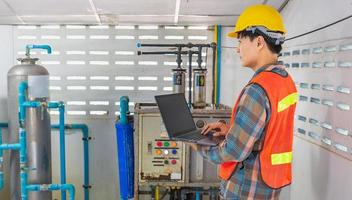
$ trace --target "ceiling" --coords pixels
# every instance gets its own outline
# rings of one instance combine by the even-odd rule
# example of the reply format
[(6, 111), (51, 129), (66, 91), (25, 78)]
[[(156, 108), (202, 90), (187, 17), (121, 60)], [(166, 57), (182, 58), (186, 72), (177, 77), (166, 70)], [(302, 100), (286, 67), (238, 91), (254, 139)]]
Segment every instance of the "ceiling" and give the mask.
[(279, 10), (285, 5), (288, 0), (191, 0), (0, 0), (0, 24), (166, 24), (193, 25), (197, 24), (208, 25), (218, 24), (225, 25), (233, 25), (241, 11), (246, 7), (253, 4), (266, 4), (271, 5)]

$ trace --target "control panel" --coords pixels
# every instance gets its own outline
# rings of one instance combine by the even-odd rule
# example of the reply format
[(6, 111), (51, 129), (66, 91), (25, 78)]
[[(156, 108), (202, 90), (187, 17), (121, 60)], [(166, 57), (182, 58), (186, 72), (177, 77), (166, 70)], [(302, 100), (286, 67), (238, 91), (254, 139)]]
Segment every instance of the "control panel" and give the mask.
[(184, 170), (182, 167), (184, 163), (184, 150), (185, 146), (182, 142), (170, 140), (161, 119), (160, 114), (146, 114), (140, 116), (139, 121), (140, 134), (139, 141), (139, 153), (140, 169), (139, 178), (141, 182), (146, 181), (174, 181), (179, 182), (184, 180)]

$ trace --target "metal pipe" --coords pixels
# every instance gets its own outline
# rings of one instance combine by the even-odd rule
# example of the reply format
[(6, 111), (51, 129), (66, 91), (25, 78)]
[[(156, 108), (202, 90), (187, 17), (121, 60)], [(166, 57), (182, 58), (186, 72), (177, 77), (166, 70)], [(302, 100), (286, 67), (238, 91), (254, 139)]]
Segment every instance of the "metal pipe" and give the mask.
[[(179, 51), (181, 52), (177, 51), (137, 51), (137, 55), (157, 55), (172, 54), (178, 55), (180, 53), (181, 55), (185, 55), (188, 54), (188, 51)], [(194, 54), (198, 54), (198, 52), (196, 51), (194, 51)]]
[(194, 44), (190, 43), (184, 44), (145, 44), (137, 43), (137, 47), (139, 48), (140, 47), (185, 47), (189, 48), (198, 47), (211, 47), (211, 44)]
[(189, 79), (189, 91), (188, 102), (190, 108), (192, 105), (192, 90), (191, 92), (192, 86), (192, 52), (193, 51), (189, 50), (189, 67), (188, 71)]
[(200, 45), (198, 48), (198, 57), (197, 61), (198, 65), (199, 68), (203, 68), (201, 67), (202, 61), (202, 48)]

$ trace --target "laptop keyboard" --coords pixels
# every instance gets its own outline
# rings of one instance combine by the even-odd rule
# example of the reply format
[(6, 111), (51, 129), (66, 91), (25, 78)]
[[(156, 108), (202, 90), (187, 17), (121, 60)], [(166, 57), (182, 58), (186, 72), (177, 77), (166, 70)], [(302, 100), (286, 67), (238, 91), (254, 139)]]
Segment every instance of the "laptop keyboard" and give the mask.
[(182, 135), (182, 138), (185, 139), (190, 140), (194, 140), (196, 141), (202, 139), (207, 138), (207, 136), (201, 135), (199, 130), (192, 132)]

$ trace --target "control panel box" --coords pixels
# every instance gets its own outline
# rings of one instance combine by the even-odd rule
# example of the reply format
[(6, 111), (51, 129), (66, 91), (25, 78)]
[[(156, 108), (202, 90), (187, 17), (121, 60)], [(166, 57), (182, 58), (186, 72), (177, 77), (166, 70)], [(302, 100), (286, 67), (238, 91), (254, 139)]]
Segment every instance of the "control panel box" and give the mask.
[[(135, 137), (135, 161), (136, 159), (135, 179), (136, 189), (139, 186), (146, 186), (157, 185), (181, 187), (217, 187), (220, 181), (217, 175), (217, 166), (203, 158), (199, 153), (195, 152), (187, 145), (179, 141), (173, 141), (169, 139), (168, 134), (162, 121), (159, 110), (155, 104), (136, 104), (134, 117)], [(222, 120), (229, 121), (232, 109), (228, 108), (216, 109), (207, 108), (205, 109), (194, 109), (191, 111), (195, 124), (197, 128), (203, 128), (206, 124)]]
[(185, 145), (181, 142), (175, 141), (171, 141), (169, 138), (161, 119), (160, 114), (155, 114), (152, 113), (148, 114), (140, 115), (139, 120), (139, 129), (140, 133), (139, 141), (139, 182), (150, 181), (173, 181), (184, 182), (185, 179), (184, 168), (183, 168), (185, 160)]

